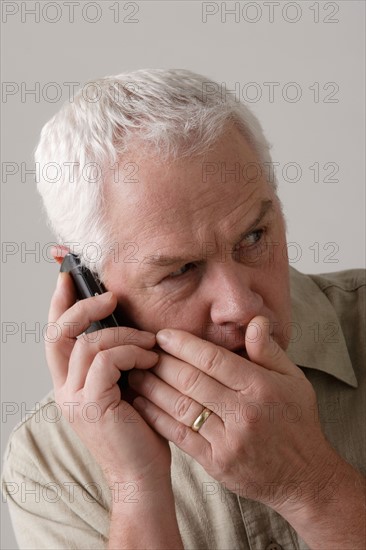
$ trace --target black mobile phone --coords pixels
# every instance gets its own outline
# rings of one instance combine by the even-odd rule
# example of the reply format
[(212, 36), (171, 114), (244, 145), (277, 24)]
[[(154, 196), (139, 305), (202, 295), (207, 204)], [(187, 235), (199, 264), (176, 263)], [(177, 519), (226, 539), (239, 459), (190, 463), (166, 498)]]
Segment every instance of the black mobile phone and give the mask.
[[(89, 269), (82, 265), (81, 266), (79, 256), (68, 252), (65, 256), (61, 264), (60, 271), (70, 273), (74, 283), (78, 299), (83, 299), (95, 296), (107, 292), (103, 284), (96, 275), (92, 273)], [(93, 322), (85, 331), (85, 333), (90, 333), (101, 329), (120, 326), (117, 320), (117, 311), (115, 310), (111, 315), (101, 320)], [(128, 388), (128, 371), (121, 371), (121, 375), (118, 383), (121, 390)]]

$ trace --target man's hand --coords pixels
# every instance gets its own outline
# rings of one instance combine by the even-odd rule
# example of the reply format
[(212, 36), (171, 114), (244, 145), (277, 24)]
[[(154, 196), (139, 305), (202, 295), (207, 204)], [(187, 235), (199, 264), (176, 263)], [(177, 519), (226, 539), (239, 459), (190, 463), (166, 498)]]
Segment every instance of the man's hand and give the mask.
[[(135, 389), (146, 398), (138, 397), (134, 402), (140, 413), (157, 432), (171, 441), (199, 462), (212, 477), (225, 484), (226, 488), (244, 497), (263, 502), (274, 509), (286, 519), (311, 548), (331, 549), (338, 548), (354, 550), (365, 548), (365, 482), (361, 474), (339, 456), (325, 439), (318, 418), (316, 396), (313, 388), (300, 369), (289, 360), (285, 353), (270, 336), (268, 320), (258, 316), (251, 321), (246, 331), (246, 349), (249, 360), (183, 331), (170, 329), (157, 334), (157, 341), (169, 355), (163, 353), (160, 362), (148, 372), (138, 371), (142, 375), (138, 381), (135, 372), (128, 375)], [(197, 433), (190, 428), (205, 407), (213, 411)], [(168, 331), (169, 338), (162, 339)]]
[(153, 430), (124, 398), (117, 383), (120, 376), (120, 371), (135, 368), (147, 369), (156, 364), (158, 357), (151, 349), (156, 342), (154, 334), (125, 327), (107, 328), (87, 335), (83, 332), (93, 322), (104, 318), (113, 312), (116, 306), (116, 297), (111, 293), (85, 299), (75, 303), (75, 290), (69, 273), (60, 273), (57, 287), (51, 301), (49, 316), (50, 329), (55, 328), (56, 338), (49, 333), (46, 343), (46, 354), (54, 385), (55, 399), (71, 426), (99, 464), (113, 494), (112, 498), (108, 548), (170, 548), (183, 549), (174, 507), (174, 498), (170, 476), (171, 454), (168, 442)]
[(151, 349), (155, 343), (155, 334), (124, 327), (108, 328), (88, 334), (83, 334), (91, 322), (102, 319), (112, 313), (116, 306), (116, 298), (111, 292), (75, 302), (76, 298), (72, 281), (69, 273), (60, 273), (57, 287), (52, 298), (49, 313), (49, 329), (46, 342), (46, 354), (54, 385), (55, 399), (71, 426), (98, 462), (110, 484), (117, 482), (137, 482), (137, 490), (159, 490), (159, 481), (170, 480), (171, 453), (168, 442), (153, 430), (130, 404), (124, 400), (117, 383), (120, 376), (120, 371), (135, 368), (147, 369), (156, 364), (158, 357)]
[[(163, 353), (160, 362), (148, 372), (140, 370), (129, 375), (133, 388), (149, 400), (136, 399), (133, 404), (152, 427), (199, 462), (212, 477), (225, 484), (228, 489), (246, 497), (261, 501), (275, 508), (283, 507), (288, 500), (296, 505), (296, 494), (309, 498), (318, 490), (318, 481), (327, 475), (327, 461), (332, 451), (322, 432), (317, 416), (316, 396), (313, 387), (299, 368), (293, 364), (269, 333), (269, 322), (263, 317), (255, 317), (246, 330), (246, 349), (249, 360), (223, 348), (180, 330), (164, 330), (157, 334), (157, 342), (169, 354)], [(191, 426), (205, 406), (213, 412), (197, 433), (192, 430)], [(168, 333), (169, 339), (163, 339)]]

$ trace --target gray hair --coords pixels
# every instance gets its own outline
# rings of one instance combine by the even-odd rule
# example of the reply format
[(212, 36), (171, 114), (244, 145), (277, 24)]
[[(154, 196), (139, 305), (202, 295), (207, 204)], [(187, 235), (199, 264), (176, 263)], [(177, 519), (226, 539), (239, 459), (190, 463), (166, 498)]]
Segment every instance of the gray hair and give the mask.
[[(112, 244), (112, 229), (106, 215), (106, 206), (103, 191), (103, 182), (106, 178), (108, 168), (125, 155), (134, 138), (156, 152), (162, 160), (182, 158), (205, 153), (223, 132), (228, 122), (232, 122), (246, 138), (258, 156), (260, 162), (271, 166), (270, 148), (259, 122), (250, 110), (231, 93), (226, 90), (223, 98), (222, 86), (203, 76), (184, 69), (148, 69), (111, 76), (88, 82), (80, 89), (72, 100), (64, 104), (57, 114), (45, 124), (41, 132), (40, 140), (35, 152), (35, 160), (39, 169), (37, 188), (42, 197), (48, 225), (57, 237), (58, 244), (73, 243), (72, 251), (81, 255), (81, 263), (94, 271), (103, 281), (103, 270), (107, 257), (106, 252)], [(277, 184), (276, 179), (272, 178), (271, 184), (276, 190)], [(55, 177), (50, 177), (50, 168), (56, 171)]]

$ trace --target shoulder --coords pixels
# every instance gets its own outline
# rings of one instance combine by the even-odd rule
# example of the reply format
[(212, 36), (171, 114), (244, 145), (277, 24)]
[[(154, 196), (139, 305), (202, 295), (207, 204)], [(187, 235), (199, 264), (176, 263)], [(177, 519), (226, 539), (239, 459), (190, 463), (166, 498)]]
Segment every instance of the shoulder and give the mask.
[(366, 269), (356, 268), (358, 269), (352, 269), (335, 272), (320, 274), (312, 274), (308, 275), (317, 285), (323, 292), (328, 293), (333, 292), (331, 291), (342, 293), (353, 293), (359, 291), (364, 291), (366, 287)]
[(352, 269), (336, 272), (313, 275), (308, 275), (327, 298), (336, 312), (343, 329), (348, 333), (350, 328), (349, 324), (358, 321), (362, 326), (365, 322), (366, 312), (365, 304), (366, 286), (366, 270), (362, 269)]
[(109, 513), (111, 502), (110, 492), (99, 466), (72, 429), (67, 419), (63, 417), (51, 390), (37, 405), (34, 410), (14, 428), (9, 438), (4, 457), (1, 478), (2, 484), (3, 502), (8, 504), (17, 541), (20, 548), (104, 548), (108, 537), (109, 521)]
[[(364, 377), (366, 352), (365, 340), (366, 308), (366, 270), (360, 268), (328, 273), (312, 274), (303, 274), (291, 268), (291, 277), (295, 282), (297, 300), (307, 303), (319, 318), (327, 320), (323, 327), (331, 332), (332, 326), (335, 331), (335, 325), (339, 325), (357, 378)], [(301, 291), (303, 287), (305, 291), (303, 295)]]
[[(98, 465), (91, 454), (73, 430), (70, 423), (61, 413), (61, 409), (55, 401), (53, 390), (50, 390), (36, 405), (32, 413), (28, 413), (14, 428), (11, 433), (5, 450), (2, 475), (3, 481), (14, 477), (30, 479), (43, 485), (51, 480), (61, 484), (66, 479), (73, 479), (82, 486), (94, 480), (103, 481), (103, 475)], [(72, 406), (69, 413), (72, 414)]]
[[(4, 455), (4, 464), (3, 477), (9, 467), (22, 471), (24, 474), (24, 470), (28, 471), (37, 466), (37, 456), (40, 455), (41, 443), (46, 444), (51, 435), (50, 427), (51, 423), (47, 418), (56, 420), (55, 415), (58, 416), (58, 408), (53, 396), (52, 390), (38, 402), (35, 405), (32, 412), (28, 411), (25, 413), (22, 419), (13, 429), (8, 440)], [(33, 452), (38, 449), (38, 453)]]
[(292, 294), (293, 298), (300, 300), (309, 299), (316, 302), (317, 297), (324, 295), (335, 309), (341, 309), (351, 303), (364, 299), (366, 287), (366, 270), (361, 268), (345, 270), (335, 272), (315, 274), (308, 274), (302, 273), (290, 266), (290, 278)]

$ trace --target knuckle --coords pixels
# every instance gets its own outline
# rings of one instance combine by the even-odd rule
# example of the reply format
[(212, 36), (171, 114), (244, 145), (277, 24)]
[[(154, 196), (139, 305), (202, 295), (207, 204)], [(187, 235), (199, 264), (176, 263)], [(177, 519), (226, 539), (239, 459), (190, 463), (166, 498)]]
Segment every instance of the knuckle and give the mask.
[(227, 452), (224, 454), (218, 454), (214, 457), (213, 462), (213, 466), (214, 474), (220, 476), (218, 477), (224, 478), (232, 474), (234, 468), (237, 461), (234, 457), (230, 457)]
[[(88, 333), (84, 332), (80, 335), (80, 339), (81, 339), (90, 345), (97, 345), (99, 348), (101, 344), (101, 340), (103, 336), (103, 331), (106, 329), (98, 329)], [(89, 318), (89, 323), (93, 322)]]
[(71, 308), (76, 315), (76, 316), (80, 316), (84, 314), (85, 307), (84, 300), (80, 300), (76, 302), (75, 303)]
[(248, 399), (258, 400), (262, 398), (262, 394), (263, 390), (267, 387), (268, 383), (265, 376), (264, 378), (260, 372), (255, 374), (255, 376), (249, 376), (248, 379), (243, 382), (239, 391), (238, 389), (238, 398), (241, 403), (243, 398)]
[(185, 339), (178, 338), (176, 342), (176, 349), (178, 354), (185, 354), (186, 349), (189, 344), (188, 344), (183, 340)]
[(134, 355), (144, 353), (145, 350), (144, 350), (138, 346), (133, 344), (125, 344), (123, 348), (122, 347), (124, 353)]
[(181, 387), (183, 392), (190, 392), (199, 382), (201, 375), (200, 371), (197, 369), (191, 369), (187, 370), (186, 368), (182, 368), (178, 375), (177, 379), (180, 387)]
[(59, 318), (55, 321), (51, 321), (49, 320), (44, 332), (44, 342), (46, 347), (57, 344), (60, 342), (63, 331), (63, 326)]
[(189, 428), (183, 424), (180, 423), (174, 428), (173, 433), (173, 441), (175, 441), (177, 445), (179, 445), (183, 444), (186, 439), (189, 434), (190, 436), (190, 428)]
[(156, 376), (155, 378), (152, 374), (151, 376), (147, 373), (146, 372), (144, 379), (144, 388), (147, 397), (153, 397), (157, 389)]
[(182, 395), (176, 400), (174, 408), (174, 412), (177, 418), (180, 419), (186, 416), (187, 413), (191, 407), (193, 402), (192, 401), (188, 396)]
[(222, 365), (223, 359), (223, 354), (222, 350), (218, 347), (206, 346), (203, 350), (199, 356), (198, 360), (200, 365), (204, 368), (205, 372), (209, 374), (212, 372), (215, 372), (220, 365)]
[(109, 349), (104, 349), (106, 350), (101, 350), (96, 354), (94, 359), (93, 364), (94, 369), (101, 370), (105, 370), (110, 364), (112, 359), (111, 358), (111, 354)]
[(149, 347), (146, 339), (146, 335), (141, 330), (129, 327), (109, 327), (107, 330), (112, 333), (114, 338), (114, 342), (123, 345), (127, 345), (139, 347)]
[(137, 335), (139, 331), (128, 327), (109, 327), (104, 330), (110, 334), (113, 338), (114, 343), (122, 345), (137, 345), (139, 340)]
[(82, 350), (90, 349), (91, 343), (86, 337), (85, 339), (85, 334), (81, 334), (77, 339), (75, 345), (75, 347), (79, 348)]
[(123, 327), (122, 331), (120, 331), (121, 342), (124, 344), (134, 345), (138, 345), (141, 339), (140, 331), (136, 329), (127, 327)]

